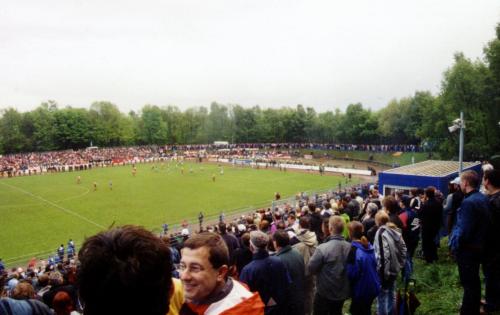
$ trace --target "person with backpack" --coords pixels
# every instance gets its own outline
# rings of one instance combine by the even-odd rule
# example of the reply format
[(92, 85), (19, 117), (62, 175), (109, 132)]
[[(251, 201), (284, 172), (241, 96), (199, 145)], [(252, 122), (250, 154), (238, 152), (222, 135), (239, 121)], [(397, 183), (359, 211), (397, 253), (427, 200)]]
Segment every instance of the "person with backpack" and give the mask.
[(365, 236), (363, 236), (364, 228), (360, 222), (354, 221), (348, 224), (349, 235), (352, 242), (347, 262), (347, 272), (351, 287), (351, 299), (350, 313), (353, 315), (371, 315), (371, 306), (375, 298), (379, 295), (381, 287), (380, 280), (377, 273), (377, 264), (374, 249)]
[(378, 315), (386, 315), (393, 314), (395, 295), (395, 282), (399, 273), (403, 267), (405, 263), (407, 252), (406, 245), (401, 234), (393, 223), (390, 223), (388, 214), (384, 211), (379, 211), (375, 217), (376, 225), (379, 227), (375, 236), (374, 245), (375, 254), (377, 261), (377, 270), (381, 283), (381, 291), (377, 299), (378, 301)]
[(411, 274), (413, 269), (413, 264), (412, 260), (420, 239), (421, 228), (420, 225), (420, 220), (415, 210), (410, 207), (411, 199), (409, 196), (403, 195), (400, 201), (400, 205), (403, 210), (400, 214), (399, 217), (403, 224), (402, 235), (407, 248), (407, 260), (405, 266), (404, 275), (407, 280)]

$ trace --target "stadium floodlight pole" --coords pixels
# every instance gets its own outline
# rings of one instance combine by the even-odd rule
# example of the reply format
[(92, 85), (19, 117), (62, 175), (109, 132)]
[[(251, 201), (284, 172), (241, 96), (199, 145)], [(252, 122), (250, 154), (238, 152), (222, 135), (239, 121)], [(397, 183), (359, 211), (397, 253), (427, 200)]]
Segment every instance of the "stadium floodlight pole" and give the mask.
[(460, 118), (454, 120), (452, 126), (448, 127), (448, 128), (451, 134), (452, 133), (458, 130), (460, 130), (459, 143), (459, 174), (461, 174), (463, 170), (463, 156), (464, 138), (464, 134), (465, 124), (463, 116), (463, 111), (461, 111), (460, 114)]

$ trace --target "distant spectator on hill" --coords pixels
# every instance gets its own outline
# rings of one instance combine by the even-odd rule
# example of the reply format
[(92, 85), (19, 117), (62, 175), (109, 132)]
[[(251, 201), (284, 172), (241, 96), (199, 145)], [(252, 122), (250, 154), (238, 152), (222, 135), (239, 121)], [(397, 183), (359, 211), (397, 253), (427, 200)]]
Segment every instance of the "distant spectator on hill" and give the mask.
[(167, 245), (152, 233), (140, 227), (132, 226), (124, 226), (102, 232), (87, 239), (80, 250), (78, 255), (80, 262), (78, 273), (78, 281), (79, 295), (84, 308), (84, 315), (125, 314), (166, 315), (169, 308), (169, 295), (172, 285), (172, 264), (170, 252)]

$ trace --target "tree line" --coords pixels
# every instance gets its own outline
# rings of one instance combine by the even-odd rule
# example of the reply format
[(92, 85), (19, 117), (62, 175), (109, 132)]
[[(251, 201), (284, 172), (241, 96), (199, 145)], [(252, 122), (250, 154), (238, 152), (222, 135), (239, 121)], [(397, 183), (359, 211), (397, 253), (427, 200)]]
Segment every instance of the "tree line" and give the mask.
[(305, 142), (371, 144), (420, 144), (429, 150), (437, 152), (444, 158), (456, 158), (458, 149), (458, 135), (449, 133), (447, 127), (458, 117), (460, 110), (464, 112), (466, 124), (465, 137), (465, 159), (486, 158), (500, 151), (500, 23), (496, 28), (496, 37), (484, 47), (484, 59), (472, 60), (461, 53), (455, 53), (453, 65), (444, 72), (439, 93), (435, 95), (427, 91), (417, 91), (412, 96), (392, 100), (382, 109), (373, 111), (359, 103), (347, 105), (345, 112), (338, 110), (317, 113), (312, 107), (301, 106), (264, 109), (258, 106), (246, 108), (236, 104), (221, 104), (214, 102), (208, 108), (203, 106), (190, 108), (182, 111), (176, 106), (145, 105), (137, 112), (122, 113), (115, 104), (105, 101), (94, 102), (89, 109), (60, 106), (54, 101), (44, 102), (32, 111), (20, 112), (13, 108), (7, 108), (0, 111), (0, 153), (6, 154), (10, 153), (84, 148), (91, 143), (100, 146), (142, 145), (149, 144), (187, 144), (210, 143), (214, 141), (228, 141), (232, 143), (279, 142)]

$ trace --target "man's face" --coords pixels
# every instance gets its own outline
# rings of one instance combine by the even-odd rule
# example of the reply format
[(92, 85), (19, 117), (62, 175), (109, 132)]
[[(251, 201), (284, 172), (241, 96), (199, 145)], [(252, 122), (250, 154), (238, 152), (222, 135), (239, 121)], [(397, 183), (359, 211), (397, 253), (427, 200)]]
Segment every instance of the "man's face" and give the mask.
[(184, 294), (187, 301), (194, 302), (201, 301), (212, 293), (217, 286), (224, 282), (225, 276), (227, 272), (227, 267), (225, 265), (218, 269), (213, 268), (209, 260), (209, 249), (205, 246), (194, 250), (187, 248), (182, 249), (181, 269), (180, 278), (183, 284)]

